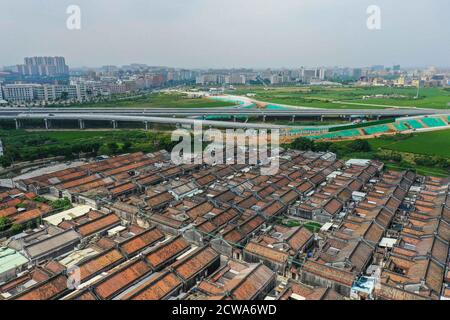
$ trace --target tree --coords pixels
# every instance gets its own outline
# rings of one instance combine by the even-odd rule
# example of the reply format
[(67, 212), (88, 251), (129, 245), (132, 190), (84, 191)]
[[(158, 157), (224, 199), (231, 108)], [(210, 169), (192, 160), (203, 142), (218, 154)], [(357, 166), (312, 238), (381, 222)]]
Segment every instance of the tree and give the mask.
[(23, 229), (22, 225), (18, 224), (13, 224), (11, 228), (11, 231), (14, 233), (18, 233), (22, 231)]
[(317, 142), (314, 147), (314, 151), (330, 151), (330, 146), (331, 148), (332, 144), (331, 142)]
[(355, 152), (367, 152), (371, 151), (371, 147), (368, 141), (366, 140), (357, 139), (349, 144), (348, 147), (350, 151)]
[(310, 139), (302, 137), (299, 137), (292, 142), (291, 146), (293, 149), (305, 151), (309, 151), (313, 150), (315, 145), (314, 143), (315, 142)]
[(107, 144), (107, 146), (110, 152), (110, 154), (116, 154), (119, 148), (117, 144), (118, 143), (112, 142), (111, 142)]
[(0, 217), (0, 232), (3, 231), (8, 230), (11, 223), (10, 219), (7, 217)]
[(12, 162), (11, 158), (3, 156), (1, 156), (0, 159), (0, 166), (1, 166), (5, 168), (11, 166)]
[(132, 143), (129, 141), (125, 141), (122, 147), (122, 151), (125, 152), (129, 152), (132, 146)]

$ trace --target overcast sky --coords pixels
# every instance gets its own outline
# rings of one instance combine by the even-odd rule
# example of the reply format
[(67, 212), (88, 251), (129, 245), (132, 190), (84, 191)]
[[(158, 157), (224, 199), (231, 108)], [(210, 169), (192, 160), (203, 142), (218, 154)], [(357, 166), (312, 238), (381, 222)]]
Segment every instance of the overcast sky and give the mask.
[[(311, 66), (366, 66), (375, 64), (411, 66), (450, 66), (450, 0), (173, 0), (0, 0), (0, 65), (11, 65), (22, 63), (23, 57), (37, 55), (64, 55), (70, 67), (89, 66), (99, 66), (109, 64), (120, 65), (132, 63), (141, 63), (179, 67), (288, 67)], [(66, 25), (66, 8), (72, 4), (79, 5), (82, 11), (81, 30), (67, 30)], [(366, 9), (370, 5), (378, 5), (381, 9), (381, 30), (369, 30), (366, 25), (367, 17)]]

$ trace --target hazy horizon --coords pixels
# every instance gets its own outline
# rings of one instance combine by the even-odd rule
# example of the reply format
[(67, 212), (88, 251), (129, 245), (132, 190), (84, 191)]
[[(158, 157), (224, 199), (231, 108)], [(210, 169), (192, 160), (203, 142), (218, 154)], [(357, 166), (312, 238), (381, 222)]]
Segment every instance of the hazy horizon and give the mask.
[[(65, 57), (68, 65), (72, 67), (99, 67), (103, 65), (123, 65), (133, 63), (144, 63), (149, 65), (190, 68), (297, 68), (301, 66), (338, 66), (361, 67), (379, 64), (389, 66), (400, 64), (404, 67), (450, 67), (450, 28), (445, 28), (450, 10), (450, 0), (421, 1), (417, 0), (314, 0), (230, 0), (226, 2), (215, 0), (121, 0), (72, 1), (62, 0), (23, 1), (4, 1), (0, 16), (0, 26), (3, 30), (0, 66), (22, 64), (24, 56), (60, 55)], [(81, 30), (69, 30), (66, 26), (66, 8), (73, 3), (81, 7)], [(366, 25), (368, 15), (365, 11), (369, 5), (378, 5), (381, 10), (381, 30), (369, 30)]]

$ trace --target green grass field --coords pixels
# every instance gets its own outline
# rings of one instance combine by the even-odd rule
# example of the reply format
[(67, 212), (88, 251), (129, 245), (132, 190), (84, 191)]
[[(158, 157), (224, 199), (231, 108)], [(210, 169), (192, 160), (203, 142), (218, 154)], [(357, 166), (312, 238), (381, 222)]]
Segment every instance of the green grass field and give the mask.
[[(70, 107), (97, 108), (110, 108), (114, 107), (121, 108), (208, 108), (232, 106), (234, 105), (232, 102), (222, 101), (205, 98), (189, 98), (185, 95), (179, 94), (153, 93), (141, 97), (137, 97), (126, 99), (99, 102), (95, 103), (85, 103), (70, 105)], [(61, 107), (59, 106), (51, 106), (54, 107)]]
[[(411, 88), (371, 87), (302, 87), (295, 86), (287, 87), (274, 87), (266, 90), (262, 87), (255, 86), (251, 87), (237, 87), (237, 89), (228, 93), (239, 95), (245, 95), (249, 93), (257, 94), (254, 99), (271, 103), (318, 108), (337, 109), (347, 108), (350, 109), (359, 109), (364, 108), (373, 109), (393, 106), (431, 108), (440, 109), (450, 109), (450, 89), (446, 88), (421, 88), (419, 98), (415, 99), (417, 88)], [(389, 96), (396, 95), (396, 97), (363, 99), (364, 96), (373, 96), (375, 95), (384, 95)]]
[[(380, 156), (387, 156), (388, 161), (383, 158), (380, 159), (389, 169), (398, 170), (415, 169), (419, 174), (446, 177), (450, 176), (450, 168), (448, 166), (440, 166), (436, 161), (440, 159), (450, 163), (450, 129), (437, 131), (410, 134), (406, 135), (384, 136), (367, 140), (371, 147), (372, 151), (363, 153), (346, 153), (341, 157), (345, 160), (351, 158), (370, 158), (379, 159)], [(341, 150), (345, 150), (348, 145), (352, 143), (351, 141), (335, 142), (336, 147)], [(393, 159), (392, 154), (396, 154), (401, 156), (401, 161), (393, 161), (388, 159)], [(416, 159), (425, 159), (430, 159), (431, 162), (422, 164)]]
[(369, 140), (370, 143), (373, 149), (384, 149), (401, 152), (404, 152), (422, 155), (435, 156), (450, 158), (450, 130), (439, 130), (441, 131), (436, 131), (420, 133), (415, 133), (402, 139), (396, 140), (396, 137), (382, 137)]

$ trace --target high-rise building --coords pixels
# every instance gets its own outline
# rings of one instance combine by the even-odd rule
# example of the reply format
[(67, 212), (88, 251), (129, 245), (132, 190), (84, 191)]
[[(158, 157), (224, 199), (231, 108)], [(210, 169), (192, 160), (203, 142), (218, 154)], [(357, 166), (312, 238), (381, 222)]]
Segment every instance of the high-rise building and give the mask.
[(361, 78), (363, 74), (363, 73), (361, 68), (355, 68), (354, 67), (352, 76), (357, 79)]
[(320, 77), (319, 76), (319, 70), (317, 69), (306, 69), (302, 68), (301, 71), (301, 78), (302, 82), (307, 83), (311, 82), (312, 79)]
[(25, 57), (23, 65), (17, 65), (18, 72), (22, 75), (27, 76), (54, 76), (69, 75), (69, 68), (66, 64), (64, 57)]

